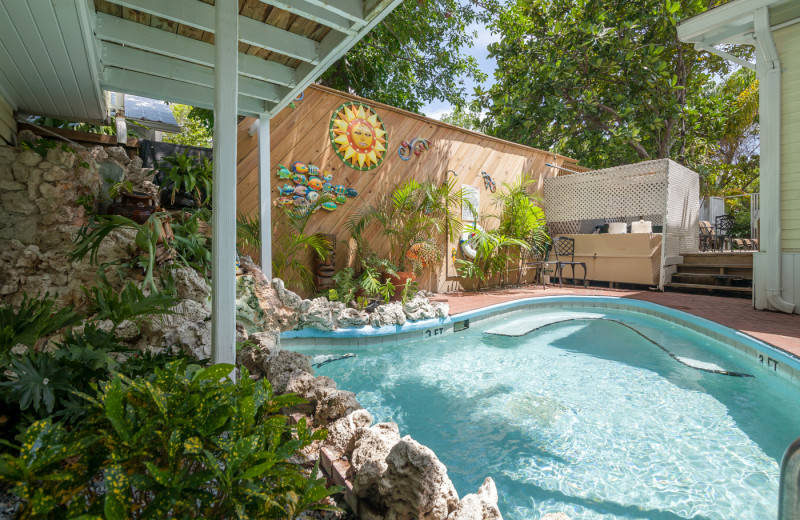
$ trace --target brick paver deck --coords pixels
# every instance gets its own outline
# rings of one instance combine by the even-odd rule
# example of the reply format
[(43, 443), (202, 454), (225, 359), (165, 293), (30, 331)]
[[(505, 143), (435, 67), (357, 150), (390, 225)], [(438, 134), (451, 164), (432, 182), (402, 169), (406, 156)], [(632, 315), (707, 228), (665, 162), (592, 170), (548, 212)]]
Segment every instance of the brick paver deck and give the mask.
[(670, 292), (623, 290), (591, 287), (587, 288), (577, 287), (561, 288), (549, 286), (545, 289), (532, 287), (471, 292), (438, 294), (431, 300), (449, 303), (451, 315), (517, 299), (534, 297), (568, 295), (599, 296), (615, 296), (643, 300), (662, 305), (693, 314), (741, 331), (800, 357), (800, 314), (788, 315), (776, 312), (754, 310), (750, 299)]

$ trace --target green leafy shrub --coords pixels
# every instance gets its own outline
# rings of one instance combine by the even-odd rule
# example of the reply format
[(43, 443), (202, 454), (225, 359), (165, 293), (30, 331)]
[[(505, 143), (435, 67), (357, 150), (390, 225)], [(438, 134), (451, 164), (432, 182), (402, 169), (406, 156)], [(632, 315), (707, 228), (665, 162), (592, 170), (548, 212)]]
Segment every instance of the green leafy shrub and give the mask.
[(89, 314), (95, 314), (94, 319), (99, 321), (108, 319), (114, 324), (114, 329), (125, 320), (133, 320), (139, 322), (144, 316), (173, 314), (170, 308), (178, 302), (177, 298), (171, 294), (164, 292), (152, 292), (147, 295), (130, 280), (122, 290), (118, 291), (108, 284), (100, 283), (89, 290), (83, 287), (84, 292), (89, 300)]
[(525, 241), (503, 235), (497, 231), (486, 231), (475, 228), (473, 238), (469, 239), (476, 249), (476, 257), (472, 259), (456, 259), (455, 264), (460, 276), (477, 280), (477, 290), (492, 277), (503, 272), (512, 257), (512, 248), (517, 248), (529, 250), (530, 246)]
[(0, 305), (0, 369), (8, 362), (8, 358), (11, 348), (20, 343), (29, 347), (33, 347), (36, 341), (41, 338), (80, 321), (83, 317), (70, 308), (54, 309), (55, 302), (47, 292), (44, 296), (33, 298), (23, 295), (23, 301), (17, 310), (11, 304)]
[(165, 157), (158, 163), (158, 169), (165, 175), (163, 184), (165, 187), (171, 185), (171, 202), (174, 203), (176, 192), (183, 191), (191, 195), (202, 205), (209, 203), (211, 199), (213, 171), (213, 164), (205, 157), (195, 157), (184, 153)]
[[(13, 492), (24, 499), (20, 516), (53, 519), (85, 517), (114, 519), (175, 518), (294, 518), (307, 509), (331, 509), (319, 501), (337, 490), (327, 490), (320, 479), (306, 477), (298, 466), (287, 461), (296, 451), (327, 435), (323, 429), (312, 433), (303, 420), (291, 427), (278, 410), (303, 402), (297, 396), (274, 396), (267, 380), (253, 382), (245, 373), (236, 385), (226, 378), (234, 366), (216, 365), (207, 368), (176, 362), (156, 370), (150, 377), (133, 380), (120, 375), (101, 384), (94, 397), (85, 396), (92, 405), (82, 427), (70, 431), (48, 419), (32, 424), (23, 436), (19, 453), (0, 456), (0, 479), (13, 487)], [(95, 483), (102, 475), (102, 486)]]

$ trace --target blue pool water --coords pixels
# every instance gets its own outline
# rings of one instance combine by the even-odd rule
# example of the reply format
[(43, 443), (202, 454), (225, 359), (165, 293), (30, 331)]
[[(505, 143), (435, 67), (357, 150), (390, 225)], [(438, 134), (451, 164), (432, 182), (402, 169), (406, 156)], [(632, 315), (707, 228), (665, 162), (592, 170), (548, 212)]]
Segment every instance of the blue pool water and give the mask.
[[(506, 520), (537, 519), (546, 513), (562, 511), (574, 519), (683, 519), (758, 520), (776, 518), (780, 459), (789, 443), (800, 434), (800, 389), (771, 374), (735, 350), (688, 329), (653, 316), (621, 310), (591, 311), (620, 322), (586, 318), (585, 314), (554, 307), (545, 311), (519, 311), (488, 320), (468, 330), (400, 345), (349, 348), (357, 356), (323, 365), (316, 373), (334, 378), (342, 389), (352, 390), (377, 421), (395, 421), (401, 430), (437, 452), (460, 495), (475, 492), (487, 475), (495, 479), (500, 497), (499, 507)], [(680, 357), (713, 364), (730, 371), (748, 373), (755, 377), (735, 377), (707, 372), (681, 364), (643, 335)], [(520, 332), (528, 322), (547, 323), (549, 313), (560, 319), (573, 315), (577, 319), (550, 324), (518, 338), (487, 334), (485, 330)], [(341, 348), (302, 350), (313, 356), (344, 353)]]

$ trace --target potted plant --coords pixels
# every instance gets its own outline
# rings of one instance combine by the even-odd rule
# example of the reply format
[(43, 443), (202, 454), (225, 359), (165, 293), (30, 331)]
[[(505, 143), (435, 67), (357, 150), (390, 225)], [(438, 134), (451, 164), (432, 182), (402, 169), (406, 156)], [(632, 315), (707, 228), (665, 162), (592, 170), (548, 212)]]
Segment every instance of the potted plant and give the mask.
[(159, 169), (163, 174), (161, 193), (161, 206), (172, 209), (196, 208), (207, 204), (211, 198), (213, 167), (211, 162), (207, 158), (190, 156), (185, 153), (166, 157), (159, 162)]
[(425, 264), (420, 260), (423, 253), (427, 263), (441, 261), (441, 255), (438, 251), (437, 239), (443, 235), (455, 239), (461, 228), (461, 223), (454, 209), (462, 200), (461, 190), (455, 190), (455, 179), (439, 185), (429, 182), (421, 182), (411, 179), (396, 187), (391, 193), (387, 194), (374, 206), (365, 207), (355, 213), (346, 224), (357, 242), (366, 227), (372, 222), (376, 222), (381, 226), (391, 245), (390, 260), (397, 265), (397, 273), (390, 280), (395, 287), (402, 287), (406, 285), (406, 280), (416, 280), (414, 269), (419, 273)]

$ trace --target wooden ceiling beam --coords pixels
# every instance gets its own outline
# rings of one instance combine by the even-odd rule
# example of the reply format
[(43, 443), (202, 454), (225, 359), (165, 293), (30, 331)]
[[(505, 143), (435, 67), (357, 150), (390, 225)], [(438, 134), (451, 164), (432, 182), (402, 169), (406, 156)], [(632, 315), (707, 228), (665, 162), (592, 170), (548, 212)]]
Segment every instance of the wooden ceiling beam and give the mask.
[[(239, 16), (239, 40), (244, 43), (314, 64), (318, 63), (320, 59), (317, 42), (301, 35), (243, 16)], [(108, 0), (109, 2), (177, 22), (205, 31), (215, 33), (214, 7), (198, 0)]]
[[(214, 45), (140, 24), (102, 13), (97, 13), (95, 32), (97, 39), (138, 48), (150, 52), (210, 67), (214, 67)], [(257, 57), (239, 53), (239, 74), (292, 88), (297, 85), (296, 72), (294, 68)]]

